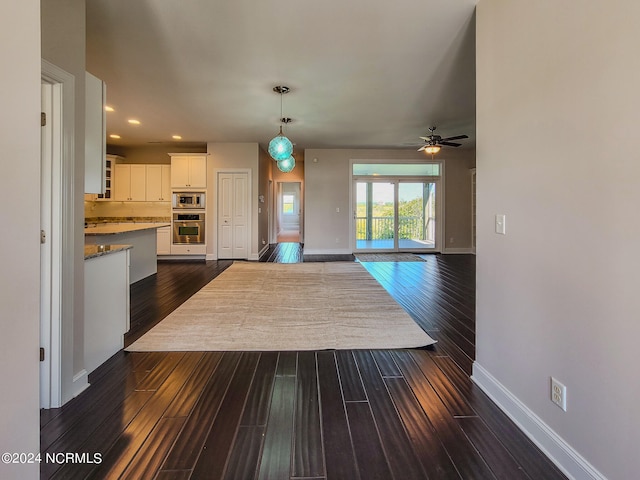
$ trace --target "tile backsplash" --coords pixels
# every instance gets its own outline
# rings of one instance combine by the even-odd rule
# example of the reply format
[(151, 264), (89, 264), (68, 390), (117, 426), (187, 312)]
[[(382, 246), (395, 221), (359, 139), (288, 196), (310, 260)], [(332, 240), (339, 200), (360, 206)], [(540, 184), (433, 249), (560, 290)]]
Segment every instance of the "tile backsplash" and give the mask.
[(170, 202), (132, 202), (110, 201), (84, 201), (85, 215), (85, 220), (91, 223), (106, 222), (164, 222), (170, 220), (171, 212), (171, 206)]

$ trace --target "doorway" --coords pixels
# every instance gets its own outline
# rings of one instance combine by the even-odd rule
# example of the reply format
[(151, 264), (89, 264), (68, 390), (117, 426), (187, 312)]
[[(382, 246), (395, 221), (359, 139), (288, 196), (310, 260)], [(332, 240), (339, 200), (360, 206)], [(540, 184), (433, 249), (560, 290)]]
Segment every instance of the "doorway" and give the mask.
[(302, 236), (301, 232), (302, 218), (301, 182), (280, 182), (277, 184), (276, 207), (276, 239), (277, 243), (282, 243), (293, 242), (298, 243), (302, 241)]

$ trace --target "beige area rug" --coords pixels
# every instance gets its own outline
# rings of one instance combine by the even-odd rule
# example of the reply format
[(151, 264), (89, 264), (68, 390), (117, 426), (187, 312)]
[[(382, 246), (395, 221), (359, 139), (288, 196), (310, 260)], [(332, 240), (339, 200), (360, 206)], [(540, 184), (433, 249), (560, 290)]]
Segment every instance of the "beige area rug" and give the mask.
[(369, 273), (358, 262), (341, 262), (281, 264), (277, 263), (236, 262), (143, 336), (125, 350), (132, 351), (252, 351), (409, 348), (420, 347), (435, 343)]
[(356, 258), (361, 262), (415, 262), (426, 261), (417, 255), (409, 253), (371, 253), (369, 254), (356, 254)]

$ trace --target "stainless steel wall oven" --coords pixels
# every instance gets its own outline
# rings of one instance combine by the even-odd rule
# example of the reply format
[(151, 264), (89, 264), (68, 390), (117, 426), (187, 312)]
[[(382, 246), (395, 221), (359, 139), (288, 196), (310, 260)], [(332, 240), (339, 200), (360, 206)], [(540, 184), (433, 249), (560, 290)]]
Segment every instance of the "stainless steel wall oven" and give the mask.
[(205, 244), (205, 213), (203, 212), (198, 213), (192, 212), (189, 213), (175, 212), (173, 214), (173, 244)]

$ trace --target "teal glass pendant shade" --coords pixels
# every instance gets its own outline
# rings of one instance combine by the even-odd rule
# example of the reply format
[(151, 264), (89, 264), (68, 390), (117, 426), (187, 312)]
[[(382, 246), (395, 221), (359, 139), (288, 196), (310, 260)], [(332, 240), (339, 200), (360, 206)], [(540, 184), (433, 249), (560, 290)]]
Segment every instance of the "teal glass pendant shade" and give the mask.
[(282, 127), (280, 127), (280, 131), (278, 135), (271, 140), (268, 147), (268, 151), (270, 155), (274, 160), (278, 161), (283, 160), (287, 160), (291, 155), (293, 151), (293, 146), (291, 141), (287, 137), (283, 135), (282, 131)]
[(292, 171), (295, 166), (295, 161), (294, 157), (290, 156), (286, 159), (282, 160), (278, 160), (277, 163), (278, 169), (284, 173), (288, 173)]

